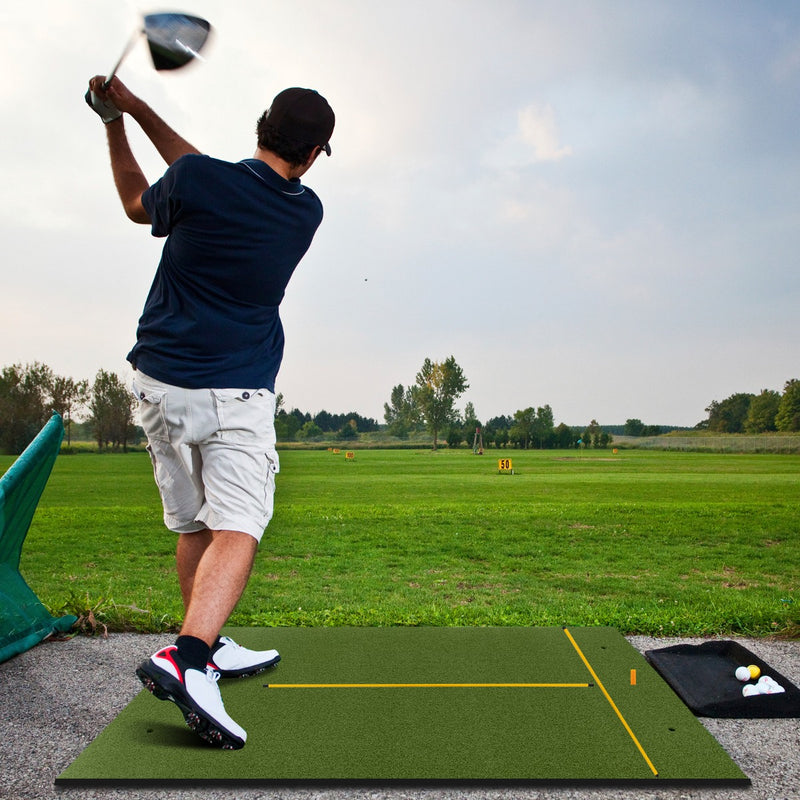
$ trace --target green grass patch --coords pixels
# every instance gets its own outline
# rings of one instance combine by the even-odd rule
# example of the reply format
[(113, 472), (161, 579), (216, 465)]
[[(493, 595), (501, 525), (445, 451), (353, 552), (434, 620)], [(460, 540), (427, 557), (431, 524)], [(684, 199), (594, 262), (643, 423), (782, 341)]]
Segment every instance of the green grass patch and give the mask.
[[(250, 583), (230, 622), (240, 626), (333, 625), (611, 625), (626, 633), (677, 635), (798, 635), (800, 457), (791, 455), (746, 455), (635, 451), (578, 455), (573, 451), (490, 451), (479, 457), (466, 450), (357, 450), (353, 461), (326, 451), (282, 451), (275, 516), (264, 537)], [(22, 573), (50, 610), (79, 614), (115, 630), (173, 630), (182, 614), (174, 562), (174, 536), (163, 529), (160, 504), (146, 454), (59, 457), (23, 549)], [(497, 474), (500, 455), (513, 458), (514, 475)], [(0, 459), (1, 470), (13, 459)]]

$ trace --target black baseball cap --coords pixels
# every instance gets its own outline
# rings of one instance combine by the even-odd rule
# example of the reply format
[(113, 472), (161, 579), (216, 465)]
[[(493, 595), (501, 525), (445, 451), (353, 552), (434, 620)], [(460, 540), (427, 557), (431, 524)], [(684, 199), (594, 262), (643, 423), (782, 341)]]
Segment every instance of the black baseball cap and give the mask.
[(294, 87), (286, 89), (277, 95), (265, 115), (267, 124), (289, 139), (303, 144), (320, 146), (330, 157), (331, 151), (329, 140), (333, 132), (336, 116), (325, 98), (314, 90)]

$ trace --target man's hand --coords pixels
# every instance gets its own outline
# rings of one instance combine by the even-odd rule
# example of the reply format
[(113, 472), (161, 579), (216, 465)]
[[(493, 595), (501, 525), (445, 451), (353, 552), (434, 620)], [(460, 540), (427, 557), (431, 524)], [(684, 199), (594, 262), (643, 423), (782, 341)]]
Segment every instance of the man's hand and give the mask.
[(180, 136), (143, 101), (137, 97), (116, 75), (107, 87), (103, 86), (105, 79), (102, 75), (96, 75), (89, 82), (89, 89), (102, 99), (110, 101), (114, 107), (124, 114), (128, 114), (136, 121), (167, 163), (171, 164), (187, 153), (199, 153), (200, 151)]
[(90, 83), (90, 88), (96, 82), (105, 95), (121, 112), (130, 114), (135, 117), (137, 113), (141, 111), (146, 107), (142, 100), (132, 93), (118, 77), (114, 76), (107, 87), (104, 82), (105, 80), (104, 76), (96, 76)]
[(118, 115), (106, 121), (112, 121), (125, 113), (129, 114), (139, 125), (169, 166), (186, 153), (200, 154), (196, 148), (180, 136), (161, 119), (145, 102), (135, 95), (115, 76), (106, 88), (104, 76), (95, 76), (89, 82), (90, 93), (87, 97), (87, 102), (103, 116), (103, 114), (92, 105), (90, 98), (92, 93), (102, 101), (109, 102)]
[(86, 92), (85, 99), (87, 103), (101, 118), (105, 125), (121, 117), (122, 112), (112, 101), (108, 96), (102, 85), (102, 76), (97, 76), (89, 82), (89, 90)]
[(134, 116), (145, 108), (145, 104), (124, 85), (115, 75), (107, 87), (105, 83), (105, 76), (98, 75), (89, 80), (89, 90), (86, 96), (86, 101), (101, 117), (106, 124), (120, 117), (122, 113), (129, 113)]

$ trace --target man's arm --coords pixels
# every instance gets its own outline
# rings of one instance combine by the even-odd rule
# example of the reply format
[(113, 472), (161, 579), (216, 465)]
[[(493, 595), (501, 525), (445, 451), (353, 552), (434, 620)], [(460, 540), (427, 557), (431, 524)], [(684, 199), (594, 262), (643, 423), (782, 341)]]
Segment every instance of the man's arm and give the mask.
[(105, 95), (121, 112), (129, 114), (139, 125), (151, 141), (167, 164), (170, 165), (183, 155), (190, 154), (200, 154), (198, 150), (176, 132), (143, 101), (128, 90), (118, 78), (114, 77), (109, 86), (105, 91)]
[(104, 86), (104, 76), (96, 76), (89, 81), (90, 91), (103, 101), (111, 102), (119, 112), (128, 113), (140, 126), (169, 166), (182, 156), (190, 153), (199, 154), (198, 150), (178, 134), (143, 101), (131, 92), (118, 78), (114, 77), (108, 87)]
[[(150, 186), (132, 152), (125, 129), (123, 111), (133, 117), (153, 143), (169, 166), (183, 155), (199, 152), (165, 123), (147, 104), (133, 94), (115, 77), (107, 88), (103, 86), (104, 76), (96, 76), (90, 80), (87, 101), (105, 122), (113, 177), (121, 201), (126, 214), (132, 221), (147, 225), (152, 221), (142, 203), (142, 193)], [(95, 96), (106, 105), (99, 109), (95, 104)]]
[(112, 171), (116, 188), (126, 214), (133, 222), (144, 224), (149, 224), (151, 220), (142, 203), (142, 194), (148, 187), (148, 182), (133, 154), (129, 144), (124, 125), (124, 116), (117, 119), (107, 124), (106, 128)]

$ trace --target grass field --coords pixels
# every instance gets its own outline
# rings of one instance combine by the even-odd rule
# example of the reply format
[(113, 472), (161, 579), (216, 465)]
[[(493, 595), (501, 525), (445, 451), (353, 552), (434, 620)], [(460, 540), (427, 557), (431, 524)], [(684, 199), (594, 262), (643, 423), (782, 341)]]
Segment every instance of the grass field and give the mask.
[[(329, 625), (612, 625), (624, 633), (699, 635), (707, 634), (800, 635), (800, 503), (800, 457), (792, 455), (728, 455), (641, 451), (579, 455), (574, 451), (490, 451), (479, 457), (466, 450), (357, 451), (352, 461), (325, 451), (282, 451), (275, 517), (264, 537), (250, 583), (230, 623), (242, 626)], [(51, 611), (88, 612), (114, 629), (168, 630), (182, 615), (173, 558), (175, 538), (162, 527), (160, 506), (147, 455), (62, 456), (58, 459), (23, 549), (21, 572)], [(511, 456), (515, 474), (498, 474), (498, 457)], [(0, 458), (0, 471), (10, 466), (12, 458)]]

